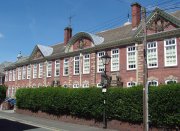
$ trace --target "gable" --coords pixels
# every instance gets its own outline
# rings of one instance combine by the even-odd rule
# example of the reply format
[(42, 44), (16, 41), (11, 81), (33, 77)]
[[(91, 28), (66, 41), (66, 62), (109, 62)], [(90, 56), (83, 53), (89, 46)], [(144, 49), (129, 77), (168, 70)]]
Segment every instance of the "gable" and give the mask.
[(147, 28), (147, 33), (148, 35), (161, 32), (171, 30), (178, 28), (178, 26), (174, 24), (170, 21), (168, 21), (168, 20), (163, 18), (162, 16), (158, 15), (157, 14), (156, 19), (155, 18), (153, 22), (152, 20), (152, 22)]
[(85, 38), (81, 38), (79, 39), (72, 45), (71, 50), (72, 51), (77, 51), (77, 50), (89, 48), (93, 46), (93, 44), (91, 40), (87, 38), (83, 37)]
[(102, 44), (104, 42), (104, 38), (99, 36), (84, 32), (80, 32), (73, 36), (67, 44), (65, 51), (66, 53), (69, 52), (75, 51), (87, 48), (94, 47), (96, 45)]
[[(162, 32), (175, 29), (180, 27), (180, 20), (173, 16), (167, 13), (162, 10), (161, 10), (158, 8), (157, 8), (147, 17), (146, 24), (147, 28), (147, 32), (148, 36), (150, 34), (159, 33), (157, 32)], [(142, 36), (143, 32), (142, 27), (142, 23), (141, 23), (136, 31), (134, 35), (136, 37)]]
[(37, 48), (35, 52), (32, 54), (31, 59), (32, 60), (40, 59), (44, 57), (40, 50)]
[(40, 45), (36, 45), (33, 51), (30, 56), (30, 59), (33, 60), (40, 59), (44, 57), (49, 56), (53, 53), (53, 48), (51, 47)]

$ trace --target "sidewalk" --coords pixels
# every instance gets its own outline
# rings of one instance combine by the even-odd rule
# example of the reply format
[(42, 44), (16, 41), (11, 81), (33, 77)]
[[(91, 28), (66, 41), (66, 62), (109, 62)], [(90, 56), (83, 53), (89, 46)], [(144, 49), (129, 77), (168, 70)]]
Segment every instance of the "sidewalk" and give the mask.
[(76, 124), (68, 123), (52, 120), (42, 118), (34, 117), (16, 113), (12, 110), (0, 110), (0, 118), (2, 118), (10, 120), (15, 121), (26, 124), (43, 128), (47, 130), (54, 131), (115, 131), (117, 130), (105, 129), (94, 127), (84, 125), (80, 125)]

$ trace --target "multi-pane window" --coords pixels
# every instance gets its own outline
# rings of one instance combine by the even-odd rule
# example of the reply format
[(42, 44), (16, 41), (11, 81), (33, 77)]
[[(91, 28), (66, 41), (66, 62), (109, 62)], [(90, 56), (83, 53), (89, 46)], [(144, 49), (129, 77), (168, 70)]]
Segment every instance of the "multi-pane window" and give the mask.
[(152, 81), (148, 81), (148, 85), (151, 86), (158, 86), (158, 81), (154, 80), (150, 80)]
[(22, 73), (21, 75), (22, 72), (20, 71), (22, 70), (20, 66), (18, 69), (18, 80), (21, 80)]
[(13, 72), (13, 81), (15, 81), (16, 77), (16, 69), (14, 69)]
[(8, 81), (8, 71), (6, 71), (5, 74), (5, 81)]
[(164, 54), (165, 60), (165, 66), (176, 66), (177, 64), (177, 50), (176, 39), (174, 38), (170, 39), (168, 39), (164, 40), (164, 48), (165, 56)]
[(33, 78), (37, 78), (37, 64), (34, 64), (33, 67)]
[(52, 62), (50, 60), (47, 64), (47, 77), (51, 77), (52, 75)]
[(30, 79), (31, 75), (31, 65), (28, 65), (27, 68), (27, 79)]
[(158, 67), (156, 66), (158, 66), (158, 62), (157, 47), (157, 43), (155, 42), (150, 42), (148, 43), (147, 44), (147, 58), (148, 68)]
[(119, 71), (119, 49), (112, 49), (111, 52), (111, 71)]
[(127, 47), (127, 69), (129, 70), (136, 69), (136, 47), (134, 46), (130, 46), (132, 47)]
[(127, 82), (127, 87), (131, 87), (136, 86), (136, 82), (132, 81), (131, 82)]
[(166, 80), (165, 83), (168, 84), (173, 84), (177, 83), (177, 80), (171, 79), (173, 80)]
[(9, 81), (12, 81), (12, 70), (10, 70), (9, 73)]
[(39, 63), (39, 72), (38, 77), (41, 78), (43, 77), (43, 63)]
[(67, 76), (69, 73), (69, 59), (65, 58), (67, 59), (64, 59), (64, 64), (63, 75)]
[(23, 66), (22, 71), (22, 79), (26, 79), (26, 66)]
[(90, 73), (90, 54), (85, 54), (83, 57), (83, 74), (87, 74)]
[(73, 84), (73, 88), (79, 88), (79, 84)]
[(97, 72), (103, 72), (105, 69), (105, 67), (102, 61), (102, 58), (101, 57), (105, 55), (105, 52), (103, 50), (102, 52), (98, 52), (97, 55)]
[(59, 76), (60, 74), (60, 60), (56, 60), (55, 63), (55, 76)]
[(80, 62), (80, 57), (79, 56), (75, 56), (74, 59), (74, 75), (75, 75), (79, 74)]

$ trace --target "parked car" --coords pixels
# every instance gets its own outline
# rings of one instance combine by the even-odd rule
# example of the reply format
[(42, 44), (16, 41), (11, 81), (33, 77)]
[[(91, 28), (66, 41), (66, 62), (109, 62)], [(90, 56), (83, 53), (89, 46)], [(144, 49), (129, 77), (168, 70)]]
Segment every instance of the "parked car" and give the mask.
[(16, 99), (14, 99), (9, 102), (11, 106), (12, 104), (12, 106), (16, 105)]
[(15, 107), (13, 106), (16, 105), (16, 99), (13, 98), (9, 98), (7, 97), (4, 102), (8, 104), (10, 106), (7, 106), (11, 109)]

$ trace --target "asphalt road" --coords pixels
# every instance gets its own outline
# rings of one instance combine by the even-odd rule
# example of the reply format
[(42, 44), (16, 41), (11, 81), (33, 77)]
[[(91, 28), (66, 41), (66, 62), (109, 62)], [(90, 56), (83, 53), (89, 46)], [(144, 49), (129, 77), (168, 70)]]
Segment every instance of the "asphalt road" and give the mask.
[(49, 131), (49, 130), (42, 128), (30, 125), (25, 124), (15, 121), (8, 120), (6, 119), (0, 118), (0, 130), (3, 131), (27, 131), (25, 130), (32, 131)]
[(90, 126), (75, 124), (58, 121), (47, 119), (37, 117), (27, 116), (29, 115), (18, 114), (14, 112), (10, 111), (0, 111), (0, 131), (118, 131), (116, 130), (99, 128)]

